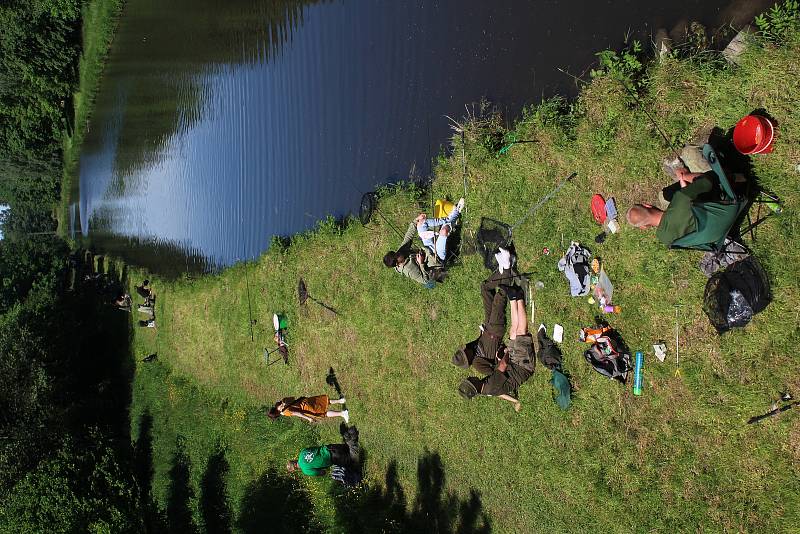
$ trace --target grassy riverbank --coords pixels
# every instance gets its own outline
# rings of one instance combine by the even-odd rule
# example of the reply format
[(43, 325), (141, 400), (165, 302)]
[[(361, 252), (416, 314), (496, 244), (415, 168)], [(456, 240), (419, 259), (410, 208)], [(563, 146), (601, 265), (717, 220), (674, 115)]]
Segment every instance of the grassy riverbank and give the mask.
[(88, 125), (96, 92), (114, 34), (119, 14), (125, 0), (90, 0), (83, 3), (81, 11), (81, 25), (82, 49), (78, 65), (78, 88), (73, 94), (73, 121), (71, 129), (63, 136), (63, 175), (61, 187), (61, 200), (57, 209), (58, 231), (60, 235), (67, 236), (69, 232), (69, 207), (80, 150)]
[[(157, 351), (157, 362), (137, 364), (131, 412), (132, 433), (152, 468), (153, 501), (178, 521), (210, 524), (219, 516), (247, 532), (269, 524), (277, 530), (396, 531), (418, 529), (471, 532), (488, 525), (496, 532), (635, 531), (785, 531), (800, 523), (800, 417), (790, 412), (758, 425), (745, 425), (747, 418), (765, 411), (783, 388), (800, 392), (794, 349), (800, 344), (797, 328), (800, 305), (797, 166), (800, 155), (800, 41), (795, 36), (781, 48), (752, 46), (736, 69), (702, 59), (667, 59), (647, 71), (638, 105), (611, 76), (595, 77), (572, 106), (553, 100), (528, 110), (514, 127), (515, 138), (537, 141), (514, 146), (500, 158), (488, 147), (501, 122), (483, 117), (466, 125), (467, 194), (465, 234), (475, 231), (482, 215), (513, 223), (564, 176), (576, 170), (578, 177), (514, 232), (521, 268), (545, 285), (535, 293), (536, 322), (565, 325), (564, 364), (577, 388), (570, 411), (563, 412), (553, 403), (548, 373), (541, 368), (521, 390), (522, 413), (493, 398), (462, 401), (455, 389), (465, 373), (449, 364), (454, 348), (475, 337), (482, 317), (478, 283), (488, 275), (477, 256), (465, 256), (444, 283), (431, 292), (383, 268), (380, 257), (400, 240), (380, 217), (368, 225), (323, 223), (315, 233), (294, 237), (288, 247), (275, 246), (254, 263), (235, 266), (218, 275), (170, 282), (156, 279), (158, 329), (136, 328), (133, 348), (138, 359)], [(784, 214), (759, 228), (753, 249), (770, 275), (775, 301), (746, 328), (718, 338), (700, 309), (706, 279), (696, 267), (702, 253), (665, 250), (651, 234), (625, 228), (599, 246), (592, 241), (599, 229), (591, 219), (588, 200), (594, 191), (615, 197), (621, 210), (636, 201), (655, 201), (657, 191), (671, 180), (659, 168), (669, 151), (641, 108), (655, 116), (667, 134), (682, 143), (715, 126), (727, 131), (743, 115), (762, 107), (778, 120), (779, 136), (774, 154), (752, 158), (756, 177), (785, 201)], [(283, 472), (284, 462), (306, 444), (339, 441), (335, 422), (310, 427), (300, 420), (267, 422), (263, 407), (286, 395), (333, 393), (324, 380), (330, 366), (335, 369), (366, 452), (369, 486), (342, 493), (326, 479), (289, 479)], [(594, 373), (583, 360), (577, 329), (591, 324), (596, 311), (583, 299), (572, 299), (555, 263), (572, 239), (586, 244), (603, 259), (623, 313), (608, 318), (632, 348), (647, 351), (643, 397)], [(384, 216), (402, 229), (420, 208), (430, 210), (430, 197), (401, 189), (386, 192), (379, 205)], [(454, 156), (438, 158), (433, 196), (457, 198), (463, 194), (460, 139), (455, 139)], [(263, 347), (271, 347), (271, 314), (277, 310), (289, 316), (290, 366), (264, 364)], [(338, 318), (310, 301), (303, 310), (297, 303), (296, 286), (302, 275), (312, 295), (339, 310)], [(671, 354), (663, 364), (650, 357), (650, 344), (665, 338)], [(673, 337), (677, 308), (682, 372), (676, 376)], [(250, 313), (256, 321), (251, 342)]]

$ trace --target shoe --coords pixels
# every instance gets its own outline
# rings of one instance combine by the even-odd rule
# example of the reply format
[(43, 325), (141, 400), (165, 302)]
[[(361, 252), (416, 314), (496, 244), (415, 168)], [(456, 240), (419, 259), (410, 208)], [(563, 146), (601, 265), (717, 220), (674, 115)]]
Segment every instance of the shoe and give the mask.
[(511, 255), (509, 251), (501, 247), (500, 247), (498, 252), (495, 254), (495, 258), (497, 261), (500, 274), (503, 274), (505, 270), (510, 269), (511, 265)]
[(509, 301), (520, 300), (524, 300), (524, 291), (520, 287), (502, 284), (497, 287), (502, 289), (506, 294)]
[(465, 204), (465, 199), (462, 197), (461, 197), (455, 207), (455, 208), (459, 213), (464, 210)]
[(344, 420), (346, 424), (349, 424), (349, 412), (348, 410), (344, 410), (340, 412), (340, 414)]

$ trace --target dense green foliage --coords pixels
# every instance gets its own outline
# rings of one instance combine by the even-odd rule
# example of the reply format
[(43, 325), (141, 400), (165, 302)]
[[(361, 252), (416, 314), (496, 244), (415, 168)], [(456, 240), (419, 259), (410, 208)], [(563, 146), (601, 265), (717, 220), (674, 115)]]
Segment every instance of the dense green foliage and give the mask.
[(0, 272), (4, 273), (0, 298), (0, 416), (0, 530), (42, 531), (83, 532), (121, 532), (120, 527), (136, 526), (138, 502), (130, 469), (130, 443), (127, 437), (127, 407), (130, 384), (128, 365), (129, 314), (111, 309), (115, 285), (99, 286), (83, 276), (91, 271), (78, 255), (71, 255), (65, 243), (53, 235), (0, 240)]
[(766, 12), (757, 16), (754, 22), (762, 37), (768, 41), (777, 44), (782, 44), (793, 37), (800, 28), (800, 6), (797, 0), (785, 0), (782, 2), (777, 3)]
[(80, 29), (83, 10), (92, 14), (100, 4), (118, 7), (117, 1), (37, 0), (4, 2), (0, 9), (0, 188), (1, 203), (10, 205), (0, 220), (4, 237), (0, 242), (0, 532), (124, 532), (141, 530), (134, 482), (130, 468), (130, 448), (125, 417), (130, 385), (126, 365), (129, 325), (126, 317), (109, 312), (109, 294), (82, 279), (94, 269), (81, 255), (72, 255), (66, 242), (56, 236), (52, 208), (57, 201), (62, 173), (62, 147), (72, 125), (73, 93), (77, 87), (78, 59), (82, 50)]
[(77, 59), (80, 49), (79, 33), (80, 23), (80, 1), (63, 1), (41, 0), (32, 2), (19, 0), (5, 3), (0, 9), (0, 24), (3, 28), (0, 47), (0, 157), (3, 161), (26, 162), (57, 155), (65, 118), (64, 109), (77, 80), (76, 73)]
[(65, 128), (71, 119), (72, 94), (77, 82), (77, 61), (80, 51), (80, 16), (81, 4), (79, 0), (64, 1), (40, 0), (31, 2), (19, 0), (4, 3), (0, 8), (0, 25), (3, 29), (0, 39), (0, 199), (13, 204), (35, 200), (38, 204), (52, 205), (57, 201), (61, 176), (61, 144)]
[(129, 472), (122, 468), (112, 447), (99, 435), (90, 435), (80, 443), (66, 443), (21, 479), (0, 506), (0, 527), (6, 532), (34, 532), (111, 534), (143, 531), (136, 505), (137, 501)]

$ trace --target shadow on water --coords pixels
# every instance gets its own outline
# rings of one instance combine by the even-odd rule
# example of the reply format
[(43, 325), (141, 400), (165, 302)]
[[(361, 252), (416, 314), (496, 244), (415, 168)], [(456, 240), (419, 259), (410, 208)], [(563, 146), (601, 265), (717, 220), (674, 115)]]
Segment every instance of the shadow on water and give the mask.
[[(108, 77), (115, 78), (121, 71), (129, 75), (130, 85), (109, 96), (115, 101), (122, 95), (127, 101), (121, 123), (119, 147), (125, 147), (116, 156), (118, 192), (123, 195), (125, 190), (135, 186), (135, 182), (126, 182), (123, 178), (134, 175), (138, 169), (159, 160), (163, 147), (172, 136), (198, 122), (204, 114), (206, 91), (198, 81), (198, 76), (212, 65), (220, 68), (232, 64), (248, 64), (278, 55), (295, 30), (303, 21), (302, 13), (305, 6), (316, 3), (316, 0), (269, 0), (217, 2), (178, 0), (166, 3), (155, 0), (131, 0), (125, 9), (137, 11), (136, 17), (123, 18), (120, 24), (132, 26), (118, 31)], [(198, 28), (211, 38), (197, 38)], [(209, 18), (203, 13), (214, 13)]]
[(186, 276), (194, 276), (214, 271), (215, 267), (202, 254), (187, 249), (178, 244), (134, 237), (114, 236), (100, 231), (89, 236), (92, 246), (109, 254), (122, 259), (131, 264), (145, 268), (152, 272), (156, 272), (163, 278), (167, 280), (173, 280)]
[(200, 508), (206, 532), (213, 534), (231, 533), (232, 521), (232, 515), (228, 500), (225, 478), (229, 471), (230, 467), (226, 457), (225, 449), (220, 446), (216, 452), (210, 456), (201, 482), (200, 493)]
[(167, 521), (171, 532), (190, 533), (198, 532), (198, 528), (194, 521), (191, 508), (191, 502), (195, 494), (190, 481), (191, 462), (186, 450), (184, 437), (179, 435), (176, 440), (176, 444), (172, 462), (172, 466), (169, 472), (170, 482), (166, 511)]
[(468, 498), (462, 500), (454, 493), (445, 491), (445, 472), (439, 453), (426, 450), (417, 462), (417, 495), (409, 511), (405, 491), (399, 482), (396, 462), (391, 462), (387, 469), (384, 484), (366, 485), (343, 491), (336, 489), (336, 515), (338, 524), (349, 533), (390, 532), (432, 532), (444, 534), (475, 534), (492, 532), (489, 518), (482, 510), (483, 506), (478, 492), (472, 489)]

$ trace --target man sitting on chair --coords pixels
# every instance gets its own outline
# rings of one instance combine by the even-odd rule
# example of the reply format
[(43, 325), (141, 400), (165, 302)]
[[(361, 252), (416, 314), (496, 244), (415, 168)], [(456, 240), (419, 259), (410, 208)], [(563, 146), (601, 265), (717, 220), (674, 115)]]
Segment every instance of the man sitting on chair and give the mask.
[(664, 198), (669, 204), (665, 211), (648, 204), (636, 204), (628, 210), (626, 216), (627, 222), (632, 226), (642, 229), (657, 227), (656, 236), (661, 242), (668, 246), (672, 245), (675, 241), (695, 232), (702, 232), (706, 243), (714, 243), (724, 239), (735, 221), (736, 210), (725, 209), (720, 200), (720, 195), (712, 193), (718, 184), (717, 174), (713, 170), (703, 173), (691, 173), (684, 169), (676, 170), (677, 182), (662, 191)]

